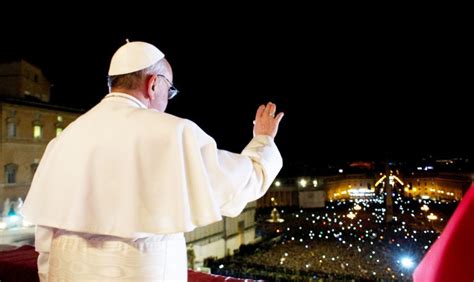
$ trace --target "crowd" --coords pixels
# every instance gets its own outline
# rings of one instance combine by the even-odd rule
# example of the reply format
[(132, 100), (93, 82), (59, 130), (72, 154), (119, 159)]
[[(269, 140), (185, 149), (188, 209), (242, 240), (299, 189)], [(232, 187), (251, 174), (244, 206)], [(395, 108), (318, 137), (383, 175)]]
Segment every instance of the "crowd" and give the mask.
[[(207, 261), (213, 272), (225, 275), (274, 281), (317, 281), (321, 279), (346, 280), (411, 280), (412, 272), (429, 247), (439, 235), (447, 220), (456, 207), (456, 202), (447, 203), (428, 200), (410, 200), (399, 196), (394, 198), (394, 216), (391, 222), (386, 221), (386, 208), (382, 198), (329, 202), (324, 209), (299, 209), (279, 208), (280, 216), (286, 220), (282, 223), (270, 223), (266, 221), (270, 214), (270, 209), (260, 210), (257, 215), (258, 231), (266, 240), (258, 245), (242, 246), (236, 255), (224, 259)], [(427, 215), (431, 213), (437, 214), (437, 220), (428, 220)], [(429, 211), (420, 209), (425, 205), (429, 207)], [(354, 214), (352, 218), (347, 215)]]

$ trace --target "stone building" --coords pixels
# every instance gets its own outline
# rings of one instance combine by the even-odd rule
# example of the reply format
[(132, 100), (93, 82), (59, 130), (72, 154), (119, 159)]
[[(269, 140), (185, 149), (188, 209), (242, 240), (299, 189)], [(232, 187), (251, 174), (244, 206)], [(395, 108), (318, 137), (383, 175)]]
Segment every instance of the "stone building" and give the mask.
[[(22, 204), (30, 186), (34, 174), (44, 151), (49, 141), (61, 133), (64, 128), (73, 121), (82, 113), (80, 110), (50, 105), (50, 84), (40, 69), (23, 60), (0, 64), (0, 130), (1, 134), (0, 145), (0, 209), (3, 217), (14, 215)], [(5, 220), (0, 228), (6, 225)], [(14, 225), (14, 221), (7, 224)]]

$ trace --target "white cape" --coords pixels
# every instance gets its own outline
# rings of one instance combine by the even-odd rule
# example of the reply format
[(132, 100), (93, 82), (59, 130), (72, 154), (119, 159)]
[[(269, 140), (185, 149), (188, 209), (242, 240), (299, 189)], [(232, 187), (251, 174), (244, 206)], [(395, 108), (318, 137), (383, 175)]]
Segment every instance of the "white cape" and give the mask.
[(255, 136), (240, 155), (217, 149), (215, 141), (191, 121), (156, 111), (140, 108), (140, 103), (121, 93), (114, 93), (109, 95), (95, 107), (72, 123), (56, 138), (49, 143), (38, 168), (22, 210), (23, 216), (34, 224), (53, 227), (72, 231), (132, 238), (141, 233), (152, 233), (156, 234), (186, 232), (198, 227), (221, 220), (221, 216), (237, 216), (247, 203), (264, 195), (282, 166), (282, 158), (270, 136)]

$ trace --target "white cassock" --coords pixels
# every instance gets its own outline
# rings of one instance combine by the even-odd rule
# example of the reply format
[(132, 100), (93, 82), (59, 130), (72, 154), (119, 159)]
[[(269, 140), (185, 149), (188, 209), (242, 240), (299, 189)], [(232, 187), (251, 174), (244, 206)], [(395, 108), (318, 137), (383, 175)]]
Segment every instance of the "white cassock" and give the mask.
[(68, 126), (60, 135), (49, 143), (37, 170), (22, 210), (23, 214), (27, 220), (37, 225), (36, 248), (40, 255), (38, 262), (40, 275), (54, 281), (63, 279), (77, 281), (97, 279), (102, 281), (126, 279), (135, 281), (186, 280), (186, 253), (183, 232), (221, 220), (223, 216), (236, 216), (241, 213), (247, 203), (263, 196), (282, 167), (282, 159), (272, 137), (263, 135), (255, 136), (240, 154), (233, 153), (218, 149), (214, 140), (192, 122), (169, 114), (147, 109), (134, 97), (120, 93), (110, 93), (97, 105)]

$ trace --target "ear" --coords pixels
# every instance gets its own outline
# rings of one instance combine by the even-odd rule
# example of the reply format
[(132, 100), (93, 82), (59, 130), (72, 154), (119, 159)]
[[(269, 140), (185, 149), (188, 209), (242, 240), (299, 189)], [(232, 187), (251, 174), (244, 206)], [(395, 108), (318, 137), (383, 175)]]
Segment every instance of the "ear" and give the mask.
[(156, 80), (156, 75), (153, 75), (149, 77), (146, 83), (147, 97), (148, 98), (151, 100), (154, 100), (155, 98), (155, 85), (157, 78)]

